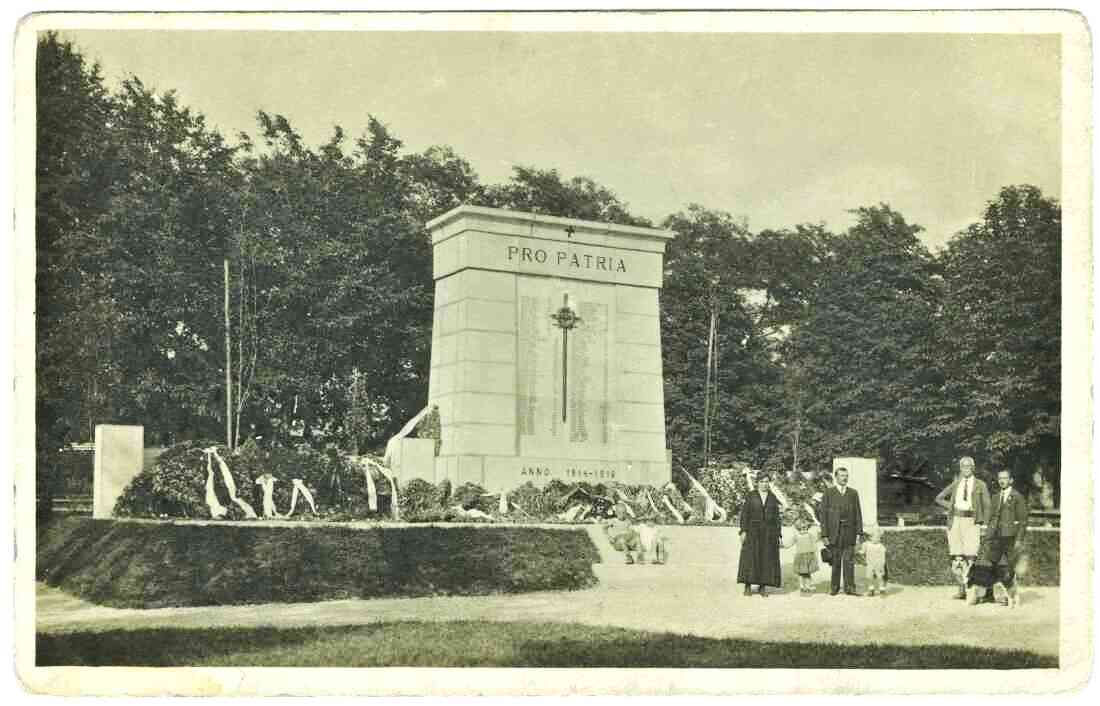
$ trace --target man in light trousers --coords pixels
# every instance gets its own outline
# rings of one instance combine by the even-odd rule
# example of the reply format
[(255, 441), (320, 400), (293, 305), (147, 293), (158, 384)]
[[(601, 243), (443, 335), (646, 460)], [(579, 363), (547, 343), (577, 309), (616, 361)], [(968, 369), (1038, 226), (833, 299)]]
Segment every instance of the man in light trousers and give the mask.
[(959, 460), (959, 476), (936, 497), (935, 502), (948, 511), (948, 540), (953, 572), (959, 584), (955, 598), (965, 600), (969, 571), (979, 553), (982, 529), (987, 522), (990, 505), (990, 497), (987, 485), (974, 475), (975, 463), (972, 457), (966, 456)]

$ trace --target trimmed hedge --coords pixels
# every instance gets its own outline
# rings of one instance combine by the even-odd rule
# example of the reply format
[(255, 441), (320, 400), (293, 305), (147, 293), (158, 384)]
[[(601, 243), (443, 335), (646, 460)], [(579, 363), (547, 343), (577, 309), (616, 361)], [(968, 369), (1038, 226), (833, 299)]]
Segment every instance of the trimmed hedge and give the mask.
[[(883, 542), (886, 546), (890, 582), (913, 585), (943, 585), (954, 584), (955, 580), (950, 570), (946, 528), (884, 528)], [(1022, 584), (1054, 587), (1060, 583), (1060, 531), (1038, 530), (1032, 528), (1025, 537), (1023, 553), (1027, 560), (1019, 566)]]
[(591, 565), (601, 560), (585, 530), (520, 527), (380, 527), (361, 529), (336, 526), (273, 527), (254, 524), (228, 525), (174, 524), (67, 518), (51, 524), (42, 531), (37, 546), (37, 579), (93, 602), (114, 607), (159, 607), (319, 601), (333, 599), (436, 595), (472, 595), (586, 588), (597, 583)]

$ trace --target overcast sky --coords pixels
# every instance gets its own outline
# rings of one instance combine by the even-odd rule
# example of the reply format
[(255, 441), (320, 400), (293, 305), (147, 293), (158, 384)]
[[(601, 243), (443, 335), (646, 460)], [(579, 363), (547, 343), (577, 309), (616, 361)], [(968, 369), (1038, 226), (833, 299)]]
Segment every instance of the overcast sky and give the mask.
[(158, 90), (173, 89), (229, 138), (242, 130), (256, 136), (255, 111), (282, 113), (313, 146), (327, 139), (335, 123), (357, 137), (372, 113), (414, 152), (436, 144), (450, 145), (471, 163), (485, 184), (504, 181), (515, 164), (559, 169), (564, 176), (585, 175), (613, 189), (632, 211), (656, 222), (694, 202), (746, 218), (752, 231), (823, 221), (835, 231), (852, 224), (848, 209), (884, 201), (927, 229), (923, 239), (934, 248), (977, 217), (1002, 185), (1030, 182), (1055, 198), (1060, 195), (1060, 48), (1058, 35), (832, 34), (674, 34), (418, 32), (265, 32), (65, 31), (113, 82), (131, 72)]

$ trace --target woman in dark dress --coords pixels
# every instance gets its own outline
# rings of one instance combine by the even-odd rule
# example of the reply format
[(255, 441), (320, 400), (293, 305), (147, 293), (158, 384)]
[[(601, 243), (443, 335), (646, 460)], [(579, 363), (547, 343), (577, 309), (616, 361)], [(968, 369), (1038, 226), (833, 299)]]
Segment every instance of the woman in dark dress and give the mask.
[(782, 535), (780, 506), (777, 497), (769, 491), (769, 478), (761, 473), (756, 480), (756, 488), (747, 495), (742, 506), (739, 520), (741, 544), (737, 582), (745, 584), (744, 595), (751, 595), (751, 585), (757, 585), (760, 596), (767, 596), (765, 586), (781, 587), (780, 548)]

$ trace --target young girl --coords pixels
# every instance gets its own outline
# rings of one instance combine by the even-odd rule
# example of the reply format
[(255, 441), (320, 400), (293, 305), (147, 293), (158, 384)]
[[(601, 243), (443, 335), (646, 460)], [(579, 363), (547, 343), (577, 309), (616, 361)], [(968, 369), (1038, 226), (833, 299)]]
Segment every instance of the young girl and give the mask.
[(794, 567), (799, 576), (800, 586), (800, 592), (804, 595), (812, 594), (814, 590), (812, 576), (819, 568), (817, 550), (820, 533), (819, 526), (804, 517), (799, 519), (796, 525), (797, 534), (794, 540), (795, 552)]

